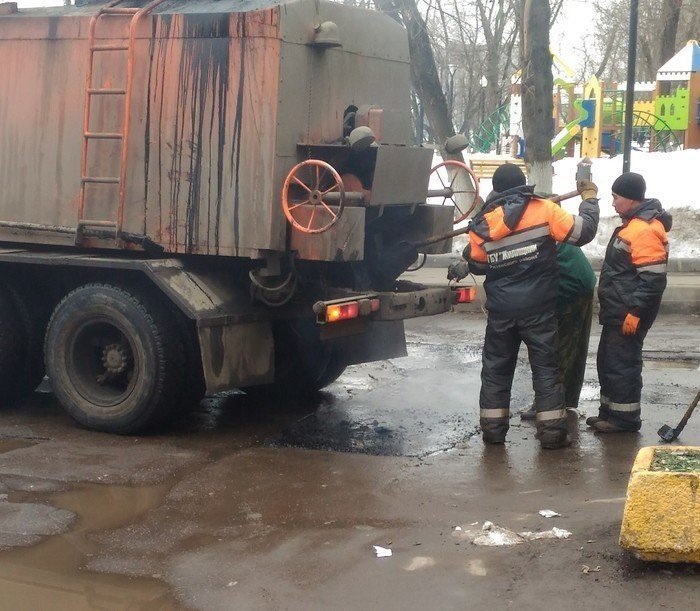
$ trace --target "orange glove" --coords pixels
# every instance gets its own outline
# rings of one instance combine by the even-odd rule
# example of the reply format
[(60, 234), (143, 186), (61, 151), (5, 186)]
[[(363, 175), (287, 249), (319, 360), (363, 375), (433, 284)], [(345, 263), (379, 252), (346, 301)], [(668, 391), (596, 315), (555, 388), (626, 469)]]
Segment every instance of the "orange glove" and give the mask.
[(622, 331), (623, 335), (636, 335), (640, 321), (640, 318), (630, 313), (628, 313), (622, 325)]

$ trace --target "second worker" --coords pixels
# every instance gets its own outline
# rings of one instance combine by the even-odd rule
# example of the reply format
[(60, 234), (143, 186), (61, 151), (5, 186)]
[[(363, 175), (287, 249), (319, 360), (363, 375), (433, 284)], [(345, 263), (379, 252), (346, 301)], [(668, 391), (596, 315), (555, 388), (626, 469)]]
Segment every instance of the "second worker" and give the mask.
[(511, 388), (521, 342), (526, 343), (531, 367), (535, 399), (537, 434), (542, 448), (553, 449), (568, 445), (564, 394), (558, 371), (557, 307), (558, 285), (556, 242), (582, 245), (591, 241), (596, 234), (599, 217), (597, 188), (591, 181), (581, 181), (578, 186), (582, 197), (578, 216), (572, 215), (553, 202), (535, 194), (533, 186), (527, 186), (524, 173), (514, 164), (504, 164), (495, 172), (492, 181), (494, 191), (472, 220), (469, 236), (468, 264), (474, 274), (485, 274), (486, 307), (488, 315), (482, 359), (480, 402), (480, 421), (484, 443), (504, 443), (509, 426)]

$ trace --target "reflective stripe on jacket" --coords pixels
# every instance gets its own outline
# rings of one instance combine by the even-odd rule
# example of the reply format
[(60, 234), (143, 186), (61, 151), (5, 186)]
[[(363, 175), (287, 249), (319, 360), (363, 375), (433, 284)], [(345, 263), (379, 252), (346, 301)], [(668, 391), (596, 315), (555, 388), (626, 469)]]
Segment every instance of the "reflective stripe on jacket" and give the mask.
[(587, 200), (581, 203), (579, 216), (572, 215), (550, 200), (535, 195), (530, 185), (507, 190), (488, 199), (481, 211), (473, 218), (469, 235), (471, 247), (469, 265), (473, 273), (485, 274), (486, 307), (490, 312), (513, 318), (529, 315), (556, 306), (558, 291), (558, 278), (555, 241), (581, 245), (593, 240), (598, 224), (598, 206), (596, 200)]
[(642, 202), (629, 219), (614, 231), (607, 248), (599, 282), (600, 322), (605, 325), (621, 325), (628, 313), (640, 317), (643, 328), (649, 328), (656, 317), (667, 281), (666, 276), (669, 248), (667, 233), (672, 223), (670, 215), (663, 211), (658, 200), (650, 199)]

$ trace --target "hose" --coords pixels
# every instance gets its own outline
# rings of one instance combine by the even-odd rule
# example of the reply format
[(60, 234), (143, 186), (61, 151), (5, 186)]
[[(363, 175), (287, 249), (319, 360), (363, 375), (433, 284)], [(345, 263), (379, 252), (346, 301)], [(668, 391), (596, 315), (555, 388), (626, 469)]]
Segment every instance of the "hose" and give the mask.
[[(279, 307), (288, 303), (294, 295), (298, 281), (296, 273), (292, 269), (285, 279), (279, 286), (269, 287), (261, 283), (255, 275), (255, 271), (250, 269), (249, 276), (252, 284), (262, 292), (255, 297), (269, 307)], [(265, 292), (278, 293), (289, 286), (292, 281), (291, 288), (286, 296), (281, 301), (273, 301), (265, 297)]]
[(420, 263), (415, 266), (409, 266), (406, 270), (406, 272), (412, 272), (420, 270), (425, 265), (427, 258), (427, 254), (425, 253), (419, 253), (419, 258), (422, 254), (422, 259)]

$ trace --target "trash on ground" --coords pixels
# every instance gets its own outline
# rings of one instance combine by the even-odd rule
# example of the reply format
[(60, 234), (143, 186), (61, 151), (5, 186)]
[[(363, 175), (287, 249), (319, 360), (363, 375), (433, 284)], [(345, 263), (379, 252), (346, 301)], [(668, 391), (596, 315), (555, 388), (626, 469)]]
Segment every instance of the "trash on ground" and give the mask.
[(462, 527), (458, 526), (456, 526), (455, 529), (455, 531), (461, 531), (462, 529)]
[(516, 533), (512, 531), (498, 526), (489, 521), (485, 521), (480, 531), (471, 531), (473, 534), (472, 543), (481, 546), (509, 546), (519, 544), (523, 542), (521, 538)]
[(455, 528), (453, 535), (460, 538), (469, 540), (472, 544), (480, 546), (509, 546), (521, 544), (527, 541), (543, 539), (564, 539), (570, 537), (572, 533), (566, 530), (555, 527), (546, 531), (528, 531), (517, 533), (486, 520), (480, 529), (462, 529)]
[(587, 565), (582, 565), (582, 573), (587, 574), (594, 572), (600, 572), (601, 568), (600, 566), (596, 566), (595, 568), (591, 568)]
[(553, 539), (565, 539), (570, 537), (572, 533), (564, 529), (555, 527), (546, 531), (533, 532), (527, 531), (518, 533), (521, 538), (528, 540)]
[(374, 549), (378, 558), (387, 557), (391, 557), (392, 555), (392, 550), (387, 548), (382, 547), (377, 545), (373, 545)]
[(543, 509), (538, 512), (538, 514), (546, 518), (561, 517), (561, 514), (553, 510), (549, 509)]

